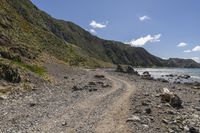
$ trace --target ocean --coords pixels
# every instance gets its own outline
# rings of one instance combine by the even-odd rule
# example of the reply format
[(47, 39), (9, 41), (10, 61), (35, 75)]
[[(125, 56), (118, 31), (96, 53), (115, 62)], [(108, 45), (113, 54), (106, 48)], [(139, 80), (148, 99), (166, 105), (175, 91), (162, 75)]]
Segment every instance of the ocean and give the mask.
[[(158, 78), (164, 78), (168, 80), (173, 82), (176, 77), (179, 76), (184, 75), (188, 75), (192, 77), (188, 79), (190, 80), (186, 80), (182, 82), (200, 82), (200, 68), (136, 68), (135, 70), (139, 72), (139, 74), (141, 74), (145, 71), (147, 71), (153, 76), (151, 77)], [(171, 77), (164, 76), (164, 75), (168, 75), (170, 74), (177, 75), (177, 76), (173, 78)]]

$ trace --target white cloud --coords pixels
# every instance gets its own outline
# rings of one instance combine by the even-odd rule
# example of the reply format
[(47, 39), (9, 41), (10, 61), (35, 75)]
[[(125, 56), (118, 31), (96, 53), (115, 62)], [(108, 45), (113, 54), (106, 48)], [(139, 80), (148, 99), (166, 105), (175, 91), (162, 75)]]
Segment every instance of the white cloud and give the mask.
[(190, 50), (185, 50), (182, 52), (187, 53), (193, 52)]
[(92, 20), (89, 25), (93, 28), (100, 28), (98, 29), (106, 28), (108, 23), (107, 21), (106, 24), (102, 23), (98, 23), (94, 20)]
[(192, 49), (192, 51), (196, 52), (200, 52), (200, 45), (197, 46)]
[(126, 42), (126, 43), (131, 45), (132, 46), (142, 46), (148, 43), (159, 42), (160, 40), (161, 34), (156, 34), (158, 35), (152, 35), (154, 36), (148, 35), (144, 37), (139, 38), (135, 40), (134, 39), (129, 42)]
[(93, 34), (94, 34), (98, 33), (93, 29), (90, 29), (89, 32)]
[(198, 57), (194, 57), (190, 58), (197, 62), (200, 63), (200, 58)]
[(149, 16), (145, 15), (140, 17), (139, 16), (139, 20), (143, 22), (144, 21), (150, 20), (151, 18)]
[(178, 44), (177, 47), (184, 47), (188, 45), (187, 43), (182, 42)]
[(170, 58), (161, 57), (162, 59), (167, 60)]

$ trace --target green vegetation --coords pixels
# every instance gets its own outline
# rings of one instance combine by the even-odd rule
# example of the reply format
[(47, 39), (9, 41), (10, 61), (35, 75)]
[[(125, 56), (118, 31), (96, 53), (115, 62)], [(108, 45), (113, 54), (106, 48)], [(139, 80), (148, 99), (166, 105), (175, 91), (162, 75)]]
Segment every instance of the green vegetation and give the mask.
[(47, 73), (46, 72), (45, 68), (40, 66), (34, 65), (29, 65), (22, 62), (16, 61), (12, 61), (12, 64), (14, 64), (26, 69), (34, 73), (40, 75), (38, 76), (43, 76)]
[[(0, 46), (6, 47), (8, 51), (12, 52), (15, 55), (19, 55), (21, 60), (28, 60), (31, 62), (43, 53), (53, 56), (60, 60), (67, 62), (70, 66), (77, 66), (90, 68), (99, 67), (109, 67), (113, 64), (121, 64), (132, 65), (138, 67), (151, 67), (155, 66), (160, 67), (166, 66), (191, 67), (200, 67), (200, 64), (197, 63), (191, 60), (164, 60), (152, 55), (142, 48), (131, 47), (120, 42), (104, 40), (92, 35), (77, 25), (71, 22), (67, 22), (62, 20), (58, 20), (53, 18), (44, 12), (40, 10), (35, 6), (28, 0), (1, 0), (0, 9)], [(20, 64), (24, 67), (28, 69), (37, 73), (43, 72), (35, 66), (28, 66)]]

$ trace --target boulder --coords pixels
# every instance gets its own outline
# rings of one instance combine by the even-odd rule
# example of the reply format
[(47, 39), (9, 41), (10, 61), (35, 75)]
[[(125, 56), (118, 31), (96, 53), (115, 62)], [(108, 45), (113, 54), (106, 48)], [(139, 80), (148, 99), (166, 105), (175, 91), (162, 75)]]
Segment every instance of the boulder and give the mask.
[(164, 93), (160, 95), (162, 103), (163, 102), (170, 102), (172, 95), (167, 93)]
[(171, 92), (166, 88), (163, 88), (163, 93), (160, 95), (161, 99), (162, 102), (166, 102), (170, 104), (173, 108), (177, 108), (178, 109), (183, 108), (182, 103), (182, 101), (180, 97), (179, 97), (175, 94)]
[(173, 107), (178, 109), (183, 108), (182, 103), (182, 99), (181, 101), (180, 97), (178, 97), (175, 93), (172, 98), (171, 96), (170, 103), (170, 105)]
[(153, 80), (153, 76), (152, 78), (150, 74), (148, 71), (143, 72), (143, 75), (141, 77), (143, 78), (141, 79)]
[(128, 66), (126, 72), (130, 74), (139, 75), (137, 71), (136, 72), (132, 66)]
[(145, 71), (144, 70), (143, 75), (149, 75), (151, 74), (147, 71)]

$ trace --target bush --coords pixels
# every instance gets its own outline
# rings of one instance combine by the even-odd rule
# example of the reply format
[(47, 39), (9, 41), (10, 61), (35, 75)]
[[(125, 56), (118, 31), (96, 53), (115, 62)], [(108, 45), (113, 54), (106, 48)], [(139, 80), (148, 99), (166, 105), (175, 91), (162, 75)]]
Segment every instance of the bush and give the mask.
[(11, 66), (3, 64), (0, 64), (0, 79), (3, 79), (9, 82), (15, 83), (19, 83), (21, 80), (21, 78), (17, 68), (12, 68)]

